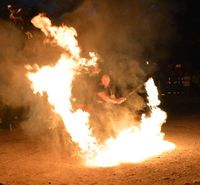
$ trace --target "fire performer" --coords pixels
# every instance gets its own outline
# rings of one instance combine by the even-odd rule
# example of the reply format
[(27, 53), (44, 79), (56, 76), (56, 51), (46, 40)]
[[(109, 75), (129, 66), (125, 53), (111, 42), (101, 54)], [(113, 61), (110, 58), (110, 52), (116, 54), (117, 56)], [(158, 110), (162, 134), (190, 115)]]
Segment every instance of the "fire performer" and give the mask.
[(115, 137), (116, 133), (116, 132), (115, 128), (118, 123), (118, 119), (121, 114), (119, 113), (120, 107), (117, 105), (119, 105), (126, 101), (126, 98), (122, 97), (119, 98), (112, 85), (111, 82), (110, 76), (106, 74), (103, 74), (101, 78), (100, 83), (98, 86), (95, 100), (93, 100), (90, 117), (90, 123), (93, 129), (94, 134), (102, 141), (109, 137)]
[[(123, 103), (127, 98), (122, 97), (120, 98), (116, 97), (116, 94), (114, 89), (110, 82), (110, 76), (106, 74), (105, 74), (101, 77), (101, 81), (97, 88), (97, 92), (95, 96), (94, 95), (90, 98), (85, 98), (88, 100), (84, 101), (84, 100), (80, 103), (76, 103), (73, 108), (75, 110), (77, 110), (79, 108), (87, 112), (91, 112), (97, 108), (98, 107), (109, 107), (114, 104), (114, 105), (118, 105)], [(80, 86), (79, 89), (80, 91)], [(80, 99), (82, 98), (77, 98)]]
[(101, 78), (101, 84), (99, 89), (97, 95), (98, 96), (100, 100), (96, 100), (100, 103), (107, 102), (105, 103), (120, 104), (127, 100), (126, 99), (125, 97), (117, 98), (110, 84), (110, 76), (106, 74), (104, 74)]

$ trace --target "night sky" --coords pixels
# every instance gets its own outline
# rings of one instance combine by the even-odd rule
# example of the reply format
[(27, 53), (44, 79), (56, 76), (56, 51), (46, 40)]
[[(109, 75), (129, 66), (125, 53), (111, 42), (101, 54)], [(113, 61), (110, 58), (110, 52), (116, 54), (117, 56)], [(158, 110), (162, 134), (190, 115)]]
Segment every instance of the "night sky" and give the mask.
[(180, 62), (191, 62), (199, 65), (199, 61), (200, 43), (200, 29), (199, 24), (200, 26), (199, 11), (199, 5), (197, 1), (192, 1), (186, 0), (182, 2), (184, 2), (184, 7), (183, 8), (175, 18), (178, 25), (178, 35), (179, 33), (181, 39), (177, 40), (176, 47), (174, 48), (173, 55), (174, 59), (175, 59)]
[[(152, 44), (156, 45), (153, 51), (147, 46), (142, 53), (143, 57), (148, 59), (154, 58), (154, 56), (160, 53), (160, 48), (163, 48), (163, 50), (168, 50), (167, 55), (169, 56), (158, 59), (170, 63), (191, 63), (195, 65), (199, 66), (198, 62), (199, 58), (200, 49), (200, 30), (199, 25), (200, 23), (198, 7), (199, 8), (197, 1), (185, 0), (172, 0), (159, 2), (155, 0), (134, 0), (133, 6), (138, 4), (145, 10), (138, 15), (142, 19), (145, 12), (152, 12), (156, 15), (163, 11), (163, 6), (165, 6), (165, 9), (170, 17), (171, 23), (168, 25), (173, 31), (172, 37), (168, 44), (166, 39), (167, 46), (165, 46), (165, 43), (159, 43), (157, 42)], [(58, 1), (54, 0), (0, 0), (1, 19), (8, 19), (8, 13), (6, 7), (7, 4), (11, 4), (17, 7), (21, 7), (26, 10), (26, 15), (27, 19), (31, 19), (31, 17), (35, 15), (39, 12), (44, 12), (53, 19), (58, 20), (61, 18), (64, 13), (68, 12), (68, 13), (72, 12), (82, 5), (84, 1), (82, 0), (62, 0)], [(118, 7), (119, 12), (131, 11), (130, 1), (126, 0), (122, 2), (123, 1), (116, 0), (109, 6)], [(119, 23), (124, 20), (119, 17), (123, 15), (118, 15)], [(90, 11), (87, 15), (91, 16), (93, 15), (89, 15), (95, 12)], [(98, 14), (98, 10), (94, 13)], [(120, 3), (124, 4), (122, 7)]]

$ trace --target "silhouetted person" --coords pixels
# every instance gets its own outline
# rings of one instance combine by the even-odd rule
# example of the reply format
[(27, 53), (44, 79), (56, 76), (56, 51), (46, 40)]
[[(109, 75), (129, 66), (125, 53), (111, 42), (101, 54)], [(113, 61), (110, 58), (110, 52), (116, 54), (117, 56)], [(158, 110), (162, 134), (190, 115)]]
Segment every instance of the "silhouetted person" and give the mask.
[(109, 75), (105, 74), (101, 77), (101, 81), (100, 88), (98, 90), (97, 95), (100, 99), (99, 98), (99, 102), (105, 103), (120, 104), (124, 102), (125, 100), (126, 102), (126, 98), (122, 97), (121, 98), (117, 98), (113, 89), (112, 88), (111, 84), (110, 83), (110, 79)]
[(109, 76), (110, 75), (105, 74), (101, 77), (100, 84), (99, 83), (98, 86), (96, 93), (96, 97), (93, 102), (90, 117), (90, 123), (94, 133), (100, 140), (103, 140), (109, 137), (114, 137), (116, 133), (115, 131), (115, 127), (118, 123), (119, 118), (121, 114), (119, 113), (121, 109), (121, 106), (118, 106), (121, 104), (127, 99), (123, 97), (117, 97), (116, 94), (115, 87), (111, 84), (111, 80)]
[(186, 96), (189, 96), (190, 94), (191, 78), (191, 77), (187, 71), (184, 76), (183, 76), (181, 80), (182, 80), (182, 82), (184, 93)]

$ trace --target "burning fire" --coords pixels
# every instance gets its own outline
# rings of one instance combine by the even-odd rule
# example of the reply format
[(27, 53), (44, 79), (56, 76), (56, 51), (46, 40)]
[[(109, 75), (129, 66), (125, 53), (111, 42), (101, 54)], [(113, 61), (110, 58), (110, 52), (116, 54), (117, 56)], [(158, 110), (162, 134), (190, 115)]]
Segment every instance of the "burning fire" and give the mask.
[(99, 144), (97, 140), (93, 135), (89, 123), (89, 113), (79, 109), (75, 112), (72, 111), (72, 107), (70, 99), (72, 82), (77, 71), (84, 66), (85, 70), (91, 66), (96, 66), (97, 57), (94, 53), (90, 53), (91, 59), (81, 58), (77, 40), (76, 39), (77, 34), (75, 30), (64, 25), (60, 27), (53, 26), (48, 18), (41, 14), (40, 14), (32, 19), (33, 25), (40, 29), (50, 40), (48, 41), (55, 43), (61, 47), (66, 51), (63, 53), (55, 66), (44, 66), (40, 68), (36, 65), (36, 69), (30, 66), (26, 66), (29, 71), (27, 74), (28, 79), (32, 82), (32, 86), (34, 93), (39, 93), (42, 95), (45, 91), (47, 94), (49, 103), (53, 106), (53, 110), (61, 116), (65, 125), (67, 131), (71, 136), (73, 141), (79, 144), (86, 165), (91, 166), (113, 166), (121, 163), (136, 162), (142, 161), (150, 157), (158, 155), (165, 151), (171, 150), (175, 148), (174, 144), (164, 140), (164, 133), (161, 132), (161, 126), (166, 120), (167, 116), (165, 112), (158, 108), (160, 102), (158, 99), (158, 92), (153, 80), (154, 79), (150, 79), (146, 82), (145, 86), (148, 96), (148, 105), (151, 109), (151, 115), (148, 117), (142, 114), (140, 126), (132, 126), (131, 128), (121, 131), (116, 138), (110, 138), (106, 140), (104, 144)]

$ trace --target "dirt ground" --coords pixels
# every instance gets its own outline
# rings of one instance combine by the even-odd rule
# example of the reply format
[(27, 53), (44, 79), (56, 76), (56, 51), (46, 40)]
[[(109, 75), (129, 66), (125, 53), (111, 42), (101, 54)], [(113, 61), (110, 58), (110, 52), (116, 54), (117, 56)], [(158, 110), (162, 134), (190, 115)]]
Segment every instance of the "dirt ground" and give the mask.
[(76, 158), (71, 157), (67, 157), (66, 149), (61, 150), (61, 149), (56, 150), (50, 139), (49, 141), (40, 140), (36, 141), (25, 136), (18, 131), (8, 132), (10, 131), (0, 130), (0, 185), (54, 185), (200, 185), (200, 115), (197, 113), (193, 114), (185, 114), (169, 115), (169, 119), (162, 129), (166, 136), (164, 137), (169, 141), (176, 143), (176, 149), (170, 152), (164, 153), (162, 155), (149, 159), (144, 162), (136, 164), (125, 164), (114, 167), (104, 168), (90, 168), (79, 165)]

